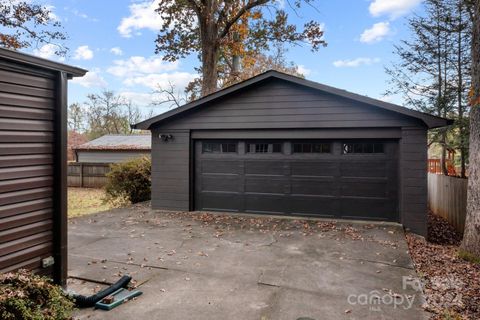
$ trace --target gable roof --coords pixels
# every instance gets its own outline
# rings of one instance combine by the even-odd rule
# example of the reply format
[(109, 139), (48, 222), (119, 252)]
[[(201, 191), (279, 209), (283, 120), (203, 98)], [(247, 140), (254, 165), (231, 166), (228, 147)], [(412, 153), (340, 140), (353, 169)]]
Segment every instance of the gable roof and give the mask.
[(198, 107), (206, 103), (211, 102), (224, 97), (237, 91), (260, 83), (269, 79), (279, 79), (305, 87), (314, 89), (334, 95), (342, 97), (391, 111), (422, 120), (428, 128), (434, 128), (446, 126), (452, 124), (452, 120), (447, 119), (435, 116), (397, 105), (376, 99), (371, 98), (315, 82), (273, 70), (271, 70), (216, 92), (203, 97), (172, 110), (166, 112), (131, 126), (135, 129), (151, 129), (152, 126), (161, 122), (166, 121), (170, 118), (181, 114)]
[(151, 150), (151, 135), (147, 134), (135, 135), (122, 135), (105, 135), (86, 143), (74, 147), (71, 149), (78, 150)]
[(31, 65), (44, 69), (50, 70), (61, 71), (66, 72), (69, 78), (76, 77), (80, 77), (86, 74), (87, 70), (57, 62), (42, 58), (32, 55), (9, 49), (4, 48), (0, 48), (0, 58), (1, 58), (19, 63)]

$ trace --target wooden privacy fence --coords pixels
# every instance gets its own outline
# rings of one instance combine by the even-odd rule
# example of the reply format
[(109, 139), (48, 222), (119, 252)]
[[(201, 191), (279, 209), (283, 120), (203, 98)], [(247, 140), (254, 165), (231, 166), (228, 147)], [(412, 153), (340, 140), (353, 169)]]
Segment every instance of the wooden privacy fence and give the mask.
[(429, 206), (433, 213), (446, 219), (450, 224), (454, 226), (457, 231), (463, 233), (465, 224), (467, 200), (467, 190), (468, 180), (460, 178), (442, 175), (438, 174), (428, 173), (428, 198)]
[(68, 182), (68, 186), (71, 187), (99, 188), (105, 186), (107, 179), (105, 175), (110, 171), (110, 164), (106, 163), (79, 163), (73, 162), (68, 164), (67, 176)]

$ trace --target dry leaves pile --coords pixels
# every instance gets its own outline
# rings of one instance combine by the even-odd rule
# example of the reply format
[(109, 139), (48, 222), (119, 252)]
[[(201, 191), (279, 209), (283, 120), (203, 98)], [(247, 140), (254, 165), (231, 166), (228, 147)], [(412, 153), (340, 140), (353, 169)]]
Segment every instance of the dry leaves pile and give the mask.
[(169, 217), (175, 219), (181, 218), (183, 220), (187, 218), (201, 223), (205, 226), (213, 226), (217, 230), (215, 237), (220, 237), (226, 232), (234, 230), (242, 230), (255, 231), (263, 233), (269, 233), (271, 232), (278, 233), (280, 237), (289, 237), (295, 232), (299, 232), (305, 236), (309, 236), (320, 233), (332, 231), (340, 231), (347, 237), (353, 240), (363, 240), (362, 232), (351, 226), (339, 224), (335, 222), (319, 221), (303, 219), (281, 219), (269, 217), (254, 217), (230, 215), (211, 213), (185, 212), (173, 212), (166, 215)]
[(457, 232), (454, 227), (441, 217), (435, 215), (431, 212), (429, 212), (428, 217), (428, 241), (432, 243), (447, 245), (459, 245), (462, 239), (462, 235)]
[(423, 279), (426, 302), (425, 309), (433, 313), (433, 319), (480, 319), (480, 265), (468, 262), (458, 257), (458, 253), (461, 236), (441, 218), (430, 215), (429, 220), (429, 241), (415, 235), (407, 233), (407, 241), (417, 272)]

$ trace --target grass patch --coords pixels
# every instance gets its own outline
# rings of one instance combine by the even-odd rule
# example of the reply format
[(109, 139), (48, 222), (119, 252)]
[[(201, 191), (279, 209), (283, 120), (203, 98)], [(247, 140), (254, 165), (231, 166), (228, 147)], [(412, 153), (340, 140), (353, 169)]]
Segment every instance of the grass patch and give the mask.
[(462, 249), (459, 249), (458, 253), (458, 257), (464, 260), (475, 264), (479, 264), (480, 266), (480, 257), (477, 256)]
[(111, 209), (113, 208), (113, 205), (104, 202), (103, 200), (105, 197), (105, 192), (103, 189), (83, 188), (68, 188), (68, 218), (90, 214)]

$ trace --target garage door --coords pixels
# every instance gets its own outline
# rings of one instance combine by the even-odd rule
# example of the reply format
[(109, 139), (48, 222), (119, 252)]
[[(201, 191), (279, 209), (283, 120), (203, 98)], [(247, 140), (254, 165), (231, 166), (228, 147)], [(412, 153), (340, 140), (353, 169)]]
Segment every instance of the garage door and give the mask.
[(397, 162), (398, 142), (385, 140), (303, 141), (254, 140), (228, 141), (203, 140), (195, 142), (195, 210), (224, 211), (271, 214), (281, 214), (353, 219), (362, 219), (398, 221), (398, 193)]

